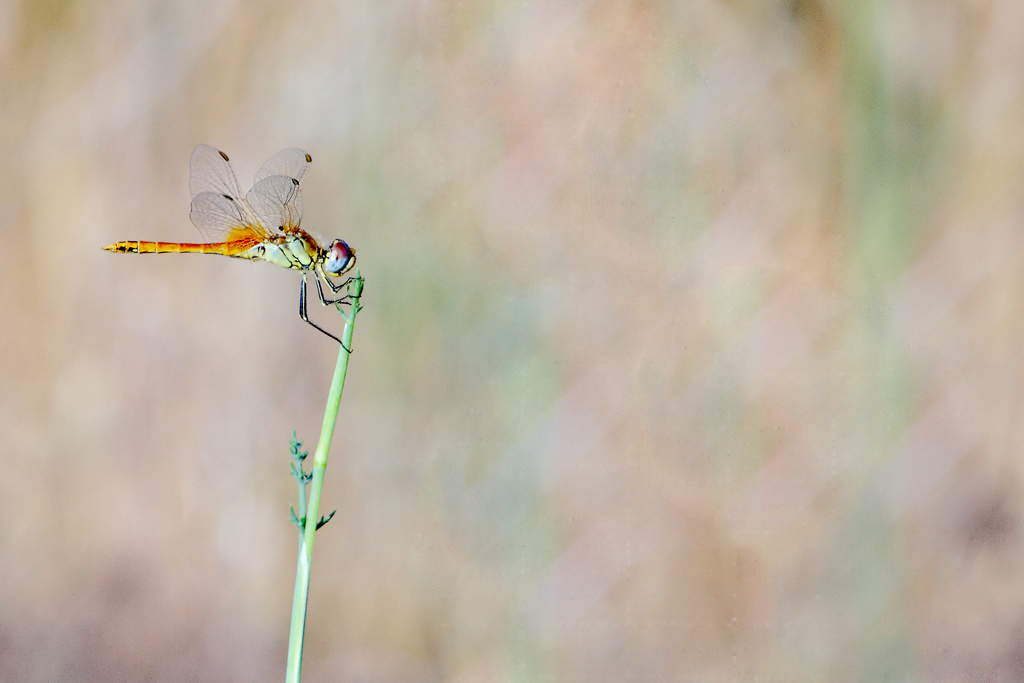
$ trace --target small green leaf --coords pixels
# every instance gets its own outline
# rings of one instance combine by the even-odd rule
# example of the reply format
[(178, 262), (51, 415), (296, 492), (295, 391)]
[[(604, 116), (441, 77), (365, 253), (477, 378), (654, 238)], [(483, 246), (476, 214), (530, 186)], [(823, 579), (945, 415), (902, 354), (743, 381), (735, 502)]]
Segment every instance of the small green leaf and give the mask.
[(325, 517), (321, 517), (320, 521), (317, 523), (316, 530), (318, 530), (329, 522), (333, 517), (338, 510), (335, 510)]

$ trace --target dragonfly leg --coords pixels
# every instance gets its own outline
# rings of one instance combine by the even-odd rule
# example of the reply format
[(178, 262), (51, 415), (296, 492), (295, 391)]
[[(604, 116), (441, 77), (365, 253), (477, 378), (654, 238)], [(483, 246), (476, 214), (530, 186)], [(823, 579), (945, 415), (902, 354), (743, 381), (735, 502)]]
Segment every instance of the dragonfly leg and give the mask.
[[(299, 314), (301, 319), (309, 324), (322, 333), (339, 343), (346, 352), (351, 353), (351, 349), (345, 346), (343, 342), (337, 337), (324, 329), (308, 318), (307, 309), (306, 286), (306, 274), (303, 272), (300, 288)], [(319, 289), (319, 279), (317, 282)], [(323, 298), (322, 291), (321, 298)]]
[(347, 287), (354, 279), (353, 277), (349, 277), (344, 281), (336, 285), (332, 280), (332, 279), (325, 276), (324, 278), (331, 289), (336, 293)]
[[(346, 294), (337, 299), (327, 299), (324, 294), (321, 284), (321, 278), (314, 275), (315, 280), (318, 291), (319, 297), (323, 305), (344, 303), (345, 304), (349, 303), (350, 295)], [(328, 285), (333, 288), (335, 286), (329, 280)], [(339, 288), (333, 291), (337, 292), (341, 289)], [(349, 277), (349, 281), (353, 280)]]

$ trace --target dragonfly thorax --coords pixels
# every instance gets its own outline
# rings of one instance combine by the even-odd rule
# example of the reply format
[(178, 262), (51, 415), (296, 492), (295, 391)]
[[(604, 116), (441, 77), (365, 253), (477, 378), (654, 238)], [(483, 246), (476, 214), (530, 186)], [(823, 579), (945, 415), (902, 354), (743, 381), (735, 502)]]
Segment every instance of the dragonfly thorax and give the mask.
[(298, 270), (309, 270), (319, 258), (319, 249), (311, 238), (301, 230), (294, 233), (279, 235), (254, 246), (238, 257), (254, 260), (263, 260), (286, 268)]

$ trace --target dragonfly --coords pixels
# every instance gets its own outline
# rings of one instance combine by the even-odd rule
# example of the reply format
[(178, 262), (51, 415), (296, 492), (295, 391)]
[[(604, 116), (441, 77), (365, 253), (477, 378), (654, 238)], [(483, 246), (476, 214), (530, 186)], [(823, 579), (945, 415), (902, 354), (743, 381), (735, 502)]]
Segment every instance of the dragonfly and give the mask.
[(207, 241), (202, 243), (185, 243), (132, 240), (113, 243), (102, 248), (115, 253), (201, 253), (264, 261), (301, 272), (299, 311), (300, 318), (344, 347), (340, 339), (308, 318), (306, 290), (307, 275), (313, 277), (321, 303), (325, 305), (349, 303), (349, 294), (328, 298), (321, 284), (323, 280), (336, 296), (352, 281), (351, 277), (341, 280), (356, 264), (356, 253), (344, 240), (336, 239), (328, 246), (322, 248), (311, 235), (301, 228), (302, 210), (300, 184), (312, 161), (311, 155), (295, 148), (285, 149), (269, 159), (256, 174), (252, 188), (243, 196), (227, 155), (213, 146), (201, 144), (194, 149), (190, 160), (191, 220)]

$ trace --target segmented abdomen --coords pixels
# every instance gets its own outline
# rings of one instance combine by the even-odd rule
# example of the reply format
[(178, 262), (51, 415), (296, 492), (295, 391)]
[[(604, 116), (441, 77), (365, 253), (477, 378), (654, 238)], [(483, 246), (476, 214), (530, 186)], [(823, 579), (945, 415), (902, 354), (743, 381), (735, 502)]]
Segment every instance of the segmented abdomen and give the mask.
[(238, 245), (230, 242), (214, 243), (174, 243), (143, 241), (124, 241), (109, 245), (103, 248), (109, 251), (123, 253), (210, 253), (231, 256), (247, 249), (250, 245)]

